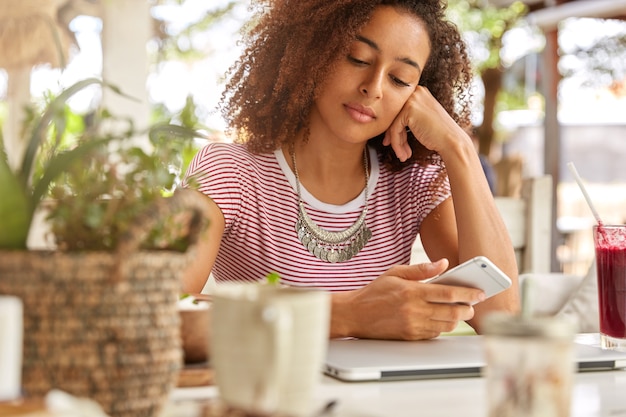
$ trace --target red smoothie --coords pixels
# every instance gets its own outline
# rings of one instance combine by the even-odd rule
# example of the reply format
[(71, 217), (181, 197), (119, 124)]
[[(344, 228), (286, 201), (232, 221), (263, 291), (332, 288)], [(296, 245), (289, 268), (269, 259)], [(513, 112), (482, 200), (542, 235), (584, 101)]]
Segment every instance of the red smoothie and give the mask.
[(626, 227), (615, 228), (608, 226), (600, 226), (594, 229), (598, 282), (599, 316), (600, 333), (619, 339), (626, 339)]

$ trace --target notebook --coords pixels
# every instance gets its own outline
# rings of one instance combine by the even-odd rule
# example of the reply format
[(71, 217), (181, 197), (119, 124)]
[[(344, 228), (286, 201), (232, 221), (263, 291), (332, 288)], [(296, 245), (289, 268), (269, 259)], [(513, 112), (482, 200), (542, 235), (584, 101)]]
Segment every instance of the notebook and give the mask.
[[(329, 341), (328, 351), (323, 373), (344, 381), (371, 381), (465, 377), (479, 377), (485, 364), (483, 354), (483, 336), (446, 336), (430, 340), (420, 341), (399, 341), (356, 339), (337, 339)], [(593, 346), (575, 343), (575, 359), (579, 371), (596, 371), (626, 368), (626, 352), (609, 351)]]

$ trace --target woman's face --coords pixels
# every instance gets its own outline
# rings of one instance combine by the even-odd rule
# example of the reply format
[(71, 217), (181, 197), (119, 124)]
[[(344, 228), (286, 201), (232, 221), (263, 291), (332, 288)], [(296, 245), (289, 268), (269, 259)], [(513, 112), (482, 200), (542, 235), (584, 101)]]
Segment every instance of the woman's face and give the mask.
[(317, 134), (332, 135), (341, 140), (353, 143), (361, 143), (384, 132), (390, 125), (416, 87), (430, 52), (430, 43), (425, 25), (418, 17), (391, 6), (378, 6), (374, 12), (370, 21), (364, 26), (355, 40), (350, 44), (348, 55), (340, 57), (336, 68), (326, 79), (318, 90), (311, 113), (311, 136)]

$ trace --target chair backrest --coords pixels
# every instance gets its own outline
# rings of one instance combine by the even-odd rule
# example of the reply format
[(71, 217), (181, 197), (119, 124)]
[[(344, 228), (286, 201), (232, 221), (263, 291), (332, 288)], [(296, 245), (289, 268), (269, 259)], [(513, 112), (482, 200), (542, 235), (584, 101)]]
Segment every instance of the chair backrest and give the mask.
[[(520, 197), (496, 197), (495, 201), (509, 233), (515, 250), (520, 273), (547, 273), (551, 271), (552, 197), (552, 178), (548, 175), (543, 176), (523, 178)], [(411, 263), (427, 262), (428, 260), (418, 236), (413, 247), (411, 259)]]
[(520, 273), (547, 273), (551, 271), (552, 204), (552, 176), (545, 176), (526, 178), (522, 180), (521, 194), (520, 198), (512, 197), (496, 197), (496, 202), (510, 235), (516, 254)]

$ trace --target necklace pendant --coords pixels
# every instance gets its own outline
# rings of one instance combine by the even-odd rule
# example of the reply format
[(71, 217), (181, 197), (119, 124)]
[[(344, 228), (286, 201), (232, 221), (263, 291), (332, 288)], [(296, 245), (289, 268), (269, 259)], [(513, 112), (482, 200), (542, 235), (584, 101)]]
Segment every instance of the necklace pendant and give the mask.
[(340, 262), (342, 259), (341, 253), (340, 251), (336, 251), (333, 247), (330, 252), (327, 253), (327, 261), (331, 263), (333, 263)]
[[(306, 249), (317, 258), (323, 261), (331, 263), (345, 262), (356, 256), (369, 240), (372, 235), (371, 231), (365, 223), (364, 216), (360, 217), (358, 221), (348, 229), (337, 232), (332, 232), (321, 228), (314, 223), (308, 216), (302, 204), (296, 225), (296, 230), (298, 238)], [(351, 231), (346, 237), (346, 230)]]
[(365, 205), (358, 219), (349, 227), (343, 230), (335, 232), (321, 228), (311, 219), (305, 209), (301, 196), (299, 179), (296, 166), (295, 153), (292, 148), (291, 154), (296, 180), (296, 187), (299, 203), (298, 217), (296, 221), (295, 228), (298, 238), (306, 249), (317, 258), (323, 261), (331, 263), (344, 262), (350, 260), (360, 252), (372, 236), (371, 231), (365, 223), (367, 212), (367, 194), (369, 178), (369, 167), (366, 148), (364, 152), (364, 165), (366, 177), (365, 191)]

